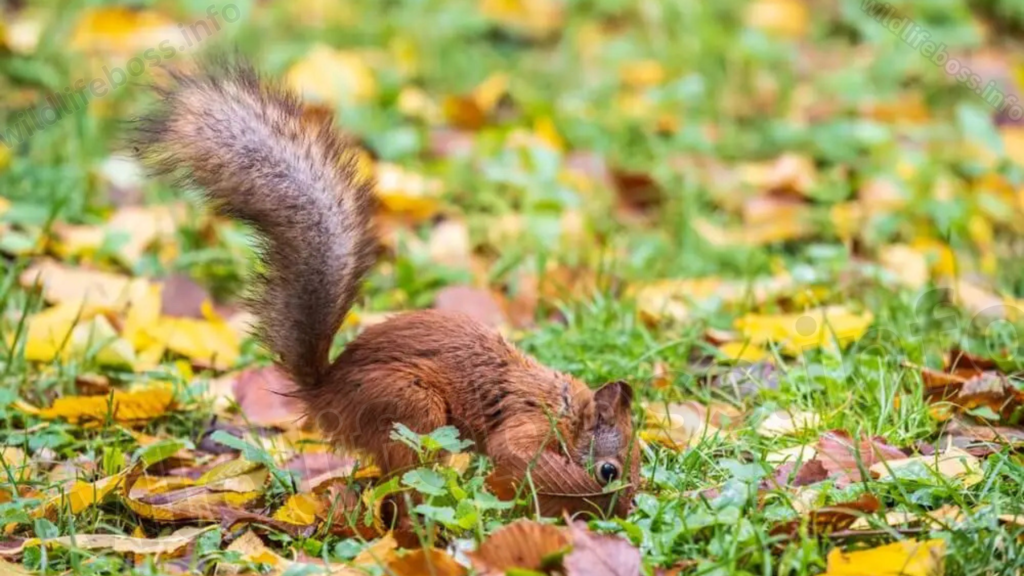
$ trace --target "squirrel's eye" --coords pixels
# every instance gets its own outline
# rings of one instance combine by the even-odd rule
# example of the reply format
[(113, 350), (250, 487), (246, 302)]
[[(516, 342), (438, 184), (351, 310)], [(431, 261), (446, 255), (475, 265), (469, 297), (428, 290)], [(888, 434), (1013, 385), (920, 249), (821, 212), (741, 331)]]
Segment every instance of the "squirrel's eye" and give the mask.
[(605, 484), (611, 483), (619, 477), (619, 470), (617, 466), (610, 462), (605, 462), (599, 467), (598, 471), (601, 482)]

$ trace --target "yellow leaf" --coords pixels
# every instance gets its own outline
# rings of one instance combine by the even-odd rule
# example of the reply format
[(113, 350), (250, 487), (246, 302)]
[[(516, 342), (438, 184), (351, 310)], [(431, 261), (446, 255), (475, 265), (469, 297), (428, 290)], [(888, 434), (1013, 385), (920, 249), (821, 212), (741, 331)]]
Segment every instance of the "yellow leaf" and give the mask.
[(70, 43), (73, 49), (93, 54), (106, 54), (127, 55), (153, 47), (166, 40), (180, 35), (176, 25), (172, 20), (161, 14), (150, 10), (132, 9), (126, 6), (92, 7), (82, 12), (71, 34)]
[(493, 112), (501, 100), (507, 93), (510, 78), (508, 74), (502, 73), (494, 73), (487, 78), (474, 89), (471, 96), (476, 103), (479, 109), (486, 115)]
[(156, 385), (130, 392), (116, 390), (109, 396), (68, 396), (56, 399), (52, 406), (38, 411), (38, 416), (44, 419), (53, 419), (62, 418), (72, 422), (91, 420), (103, 421), (109, 416), (116, 422), (135, 422), (153, 419), (166, 413), (174, 407), (173, 393), (168, 385)]
[(956, 276), (958, 271), (956, 255), (948, 245), (937, 240), (921, 238), (912, 242), (910, 246), (924, 254), (928, 261), (931, 272), (938, 277), (952, 277)]
[(323, 514), (323, 501), (317, 495), (306, 493), (291, 495), (285, 503), (274, 513), (273, 518), (277, 520), (291, 524), (306, 526), (312, 525), (317, 522), (318, 515)]
[(807, 35), (810, 20), (807, 5), (801, 0), (757, 0), (748, 6), (746, 17), (747, 26), (761, 30), (769, 34), (786, 38), (801, 38)]
[(1005, 150), (1008, 158), (1020, 166), (1024, 166), (1024, 128), (1017, 126), (1008, 126), (1001, 129), (1001, 133)]
[(407, 171), (398, 165), (386, 163), (378, 163), (376, 167), (376, 192), (385, 208), (392, 213), (407, 216), (416, 220), (425, 220), (434, 215), (439, 209), (439, 196), (442, 190), (440, 181)]
[(155, 538), (133, 537), (110, 534), (82, 534), (46, 539), (31, 539), (35, 545), (58, 546), (80, 549), (107, 549), (117, 553), (152, 554), (165, 554), (172, 555), (181, 550), (201, 534), (216, 527), (208, 526), (206, 527), (190, 527), (182, 528), (169, 535)]
[(221, 481), (230, 478), (246, 474), (261, 467), (261, 464), (249, 461), (242, 458), (237, 458), (217, 465), (204, 473), (195, 483), (199, 485), (204, 485)]
[(76, 481), (69, 489), (64, 490), (42, 502), (33, 513), (33, 517), (37, 518), (51, 515), (60, 509), (69, 508), (72, 514), (77, 514), (96, 503), (100, 502), (110, 493), (121, 485), (128, 471), (127, 469), (119, 473), (93, 482)]
[(852, 552), (845, 552), (837, 548), (830, 552), (827, 559), (827, 576), (865, 576), (869, 575), (886, 576), (941, 576), (944, 572), (944, 557), (946, 550), (945, 540), (933, 539), (921, 542), (911, 541), (901, 541), (875, 548)]
[(983, 479), (983, 474), (980, 459), (961, 449), (953, 446), (944, 451), (928, 456), (917, 456), (894, 460), (889, 460), (872, 465), (869, 470), (879, 478), (887, 478), (893, 475), (900, 477), (902, 473), (912, 472), (915, 468), (929, 471), (947, 478), (959, 480), (966, 488), (980, 483)]
[(765, 361), (771, 359), (771, 355), (768, 351), (761, 347), (742, 342), (727, 342), (718, 347), (718, 351), (725, 359), (733, 361), (756, 362)]
[(646, 441), (659, 443), (673, 449), (683, 449), (704, 439), (728, 434), (724, 429), (739, 421), (740, 413), (730, 406), (723, 404), (704, 405), (691, 401), (677, 404), (656, 403), (645, 406), (646, 426), (641, 432), (641, 438)]
[(713, 246), (724, 248), (738, 246), (759, 246), (805, 238), (813, 234), (814, 230), (808, 221), (804, 219), (802, 213), (794, 212), (787, 218), (734, 228), (725, 228), (702, 218), (694, 219), (693, 227), (703, 239)]
[(802, 195), (806, 195), (813, 187), (817, 179), (817, 170), (813, 161), (810, 157), (793, 153), (788, 153), (766, 162), (745, 163), (739, 167), (739, 175), (741, 180), (748, 185), (761, 191), (786, 192)]
[(31, 287), (38, 281), (43, 290), (43, 296), (48, 302), (55, 303), (70, 302), (102, 307), (114, 310), (120, 309), (126, 302), (132, 279), (123, 275), (70, 267), (51, 260), (43, 260), (32, 265), (21, 274), (20, 281), (23, 286)]
[(657, 281), (641, 286), (636, 292), (636, 301), (639, 314), (646, 322), (655, 323), (665, 319), (681, 322), (688, 320), (693, 306), (699, 306), (713, 298), (723, 284), (723, 280), (719, 278), (707, 277), (701, 278)]
[(398, 99), (396, 104), (399, 111), (403, 114), (411, 118), (416, 118), (432, 124), (438, 123), (442, 117), (440, 108), (422, 88), (408, 86), (403, 88), (399, 94)]
[(301, 60), (292, 66), (287, 75), (287, 83), (294, 90), (307, 98), (329, 104), (353, 105), (369, 102), (377, 96), (378, 88), (374, 72), (361, 55), (351, 52), (341, 51), (319, 43)]
[(896, 244), (883, 247), (879, 253), (879, 260), (883, 267), (896, 276), (900, 283), (912, 289), (919, 289), (926, 285), (930, 277), (929, 265), (925, 254), (907, 245)]
[(619, 70), (619, 75), (623, 83), (630, 88), (647, 88), (659, 85), (663, 83), (666, 76), (665, 71), (661, 63), (655, 60), (639, 60), (625, 63)]
[(771, 437), (798, 434), (802, 431), (817, 428), (820, 424), (820, 419), (817, 414), (805, 411), (797, 412), (776, 411), (770, 414), (757, 428), (757, 433), (763, 436)]
[(479, 3), (481, 14), (490, 19), (515, 32), (523, 34), (531, 38), (539, 40), (553, 36), (561, 30), (565, 20), (564, 2), (558, 0), (483, 0)]
[[(236, 364), (240, 351), (241, 340), (236, 330), (219, 318), (212, 315), (210, 319), (178, 318), (162, 317), (156, 324), (145, 329), (146, 335), (154, 341), (174, 352), (190, 359), (197, 365), (223, 370)], [(204, 307), (208, 307), (208, 303), (204, 303)]]
[(873, 321), (873, 315), (868, 311), (857, 314), (842, 306), (833, 306), (799, 313), (772, 315), (748, 314), (735, 320), (735, 327), (743, 338), (757, 345), (764, 346), (775, 343), (787, 354), (797, 356), (806, 350), (833, 346), (836, 342), (841, 346), (857, 340), (863, 336)]

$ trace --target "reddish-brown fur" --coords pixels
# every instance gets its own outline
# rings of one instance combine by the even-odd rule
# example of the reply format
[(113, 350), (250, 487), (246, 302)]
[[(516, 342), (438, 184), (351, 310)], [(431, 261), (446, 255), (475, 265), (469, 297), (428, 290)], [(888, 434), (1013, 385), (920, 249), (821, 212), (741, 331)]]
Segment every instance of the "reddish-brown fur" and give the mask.
[(263, 237), (264, 276), (252, 299), (262, 342), (277, 356), (279, 364), (298, 384), (309, 414), (336, 443), (368, 452), (386, 472), (398, 472), (417, 463), (414, 452), (389, 436), (398, 422), (421, 434), (452, 424), (501, 470), (520, 480), (529, 474), (538, 493), (601, 493), (600, 471), (606, 462), (625, 475), (630, 486), (613, 497), (580, 501), (578, 509), (615, 502), (614, 512), (626, 513), (639, 478), (639, 449), (632, 433), (631, 390), (625, 383), (610, 383), (595, 392), (579, 380), (544, 366), (519, 351), (496, 332), (467, 316), (437, 311), (410, 312), (366, 329), (331, 363), (329, 346), (374, 259), (373, 196), (369, 186), (357, 182), (352, 166), (340, 160), (351, 155), (330, 114), (306, 107), (287, 91), (260, 79), (248, 66), (215, 63), (191, 72), (173, 73), (174, 85), (160, 90), (163, 100), (155, 113), (141, 119), (135, 151), (152, 167), (184, 177), (182, 182), (202, 188), (215, 210), (252, 224)]

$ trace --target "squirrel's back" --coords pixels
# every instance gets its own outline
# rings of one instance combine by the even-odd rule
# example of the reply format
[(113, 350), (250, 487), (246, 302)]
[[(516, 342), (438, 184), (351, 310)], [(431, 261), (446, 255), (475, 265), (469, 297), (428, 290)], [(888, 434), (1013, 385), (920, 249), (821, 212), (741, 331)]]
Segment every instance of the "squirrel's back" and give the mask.
[(318, 386), (328, 370), (330, 343), (357, 295), (363, 278), (375, 259), (375, 237), (372, 231), (374, 197), (369, 182), (358, 177), (352, 150), (334, 126), (334, 117), (319, 110), (312, 114), (297, 97), (275, 83), (262, 79), (248, 64), (217, 60), (198, 64), (194, 70), (170, 70), (170, 85), (156, 88), (161, 100), (152, 112), (139, 119), (134, 141), (136, 154), (153, 170), (178, 176), (182, 184), (198, 187), (219, 214), (246, 222), (258, 231), (262, 260), (261, 284), (251, 296), (251, 305), (259, 321), (258, 333), (262, 342), (279, 357), (280, 364), (304, 390)]

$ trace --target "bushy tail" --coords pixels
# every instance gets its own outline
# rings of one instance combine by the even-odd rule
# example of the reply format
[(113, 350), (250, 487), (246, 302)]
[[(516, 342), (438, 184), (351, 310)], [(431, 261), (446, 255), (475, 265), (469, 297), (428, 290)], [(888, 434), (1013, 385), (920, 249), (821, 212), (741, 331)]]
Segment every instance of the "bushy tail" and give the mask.
[(178, 176), (182, 185), (199, 187), (217, 213), (252, 224), (261, 237), (262, 281), (251, 297), (251, 307), (259, 321), (258, 337), (302, 388), (316, 387), (329, 366), (330, 343), (357, 295), (362, 279), (374, 261), (374, 236), (371, 227), (374, 204), (370, 183), (358, 177), (351, 150), (334, 127), (334, 118), (320, 111), (311, 114), (298, 98), (277, 85), (262, 80), (249, 64), (214, 60), (189, 71), (169, 71), (172, 82), (156, 89), (162, 100), (150, 114), (139, 119), (133, 142), (136, 155), (155, 172)]

